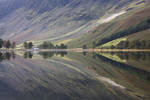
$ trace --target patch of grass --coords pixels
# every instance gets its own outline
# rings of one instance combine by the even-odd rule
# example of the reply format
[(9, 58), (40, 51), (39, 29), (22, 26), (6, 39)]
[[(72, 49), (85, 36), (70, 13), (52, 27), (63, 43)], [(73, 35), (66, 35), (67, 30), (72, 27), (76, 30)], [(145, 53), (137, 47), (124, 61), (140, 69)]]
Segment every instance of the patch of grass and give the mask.
[(128, 39), (126, 38), (121, 38), (114, 40), (100, 46), (98, 47), (102, 48), (105, 47), (109, 47), (118, 45), (121, 41), (126, 41)]

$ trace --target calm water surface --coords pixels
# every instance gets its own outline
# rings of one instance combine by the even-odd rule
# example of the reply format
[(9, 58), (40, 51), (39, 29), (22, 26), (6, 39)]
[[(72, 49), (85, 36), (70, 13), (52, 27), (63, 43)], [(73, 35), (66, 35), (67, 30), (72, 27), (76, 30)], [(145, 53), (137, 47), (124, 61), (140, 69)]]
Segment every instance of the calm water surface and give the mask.
[(53, 53), (55, 52), (39, 52), (41, 53), (33, 52), (19, 52), (13, 53), (15, 52), (7, 53), (0, 53), (0, 100), (150, 100), (150, 52), (126, 53), (89, 53), (85, 52), (81, 53), (61, 52)]

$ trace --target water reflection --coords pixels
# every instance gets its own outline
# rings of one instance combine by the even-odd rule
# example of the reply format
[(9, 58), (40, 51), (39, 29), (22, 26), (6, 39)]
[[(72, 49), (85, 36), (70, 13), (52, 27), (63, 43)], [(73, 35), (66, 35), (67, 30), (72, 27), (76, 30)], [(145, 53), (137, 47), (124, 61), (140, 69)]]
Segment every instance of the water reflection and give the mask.
[(0, 52), (0, 62), (2, 62), (4, 60), (8, 60), (15, 59), (16, 54), (13, 52), (2, 52), (4, 53)]
[[(111, 66), (116, 67), (120, 69), (126, 70), (127, 71), (133, 74), (135, 74), (141, 77), (142, 77), (142, 79), (149, 81), (150, 81), (150, 72), (148, 71), (137, 68), (135, 67), (137, 66), (131, 65), (130, 65), (123, 63), (118, 62), (114, 60), (112, 60), (104, 56), (97, 54), (96, 56), (103, 62), (104, 62), (111, 65)], [(126, 54), (129, 55), (127, 53), (121, 53), (122, 54)], [(120, 53), (117, 53), (118, 54), (120, 55)], [(134, 57), (133, 54), (132, 56)], [(145, 52), (144, 54), (146, 54)], [(137, 56), (136, 54), (135, 56)], [(123, 57), (122, 55), (121, 57)], [(123, 59), (125, 59), (124, 57)], [(150, 63), (149, 64), (150, 66)]]
[[(0, 95), (0, 98), (6, 98), (3, 100), (50, 100), (48, 99), (57, 100), (149, 100), (150, 98), (150, 67), (149, 69), (150, 63), (149, 61), (150, 57), (150, 53), (146, 52), (130, 53), (125, 53), (121, 52), (117, 53), (105, 53), (91, 52), (93, 53), (85, 52), (80, 53), (64, 52), (40, 52), (37, 54), (33, 52), (17, 53), (9, 52), (11, 53), (0, 53), (0, 58), (3, 59), (0, 63), (0, 91), (5, 93)], [(14, 61), (10, 59), (15, 58)], [(5, 62), (4, 60), (10, 60)]]
[(59, 56), (63, 57), (68, 54), (66, 53), (68, 52), (63, 51), (65, 52), (40, 52), (39, 55), (42, 55), (44, 59), (50, 58), (56, 55), (57, 56), (61, 55)]
[(32, 58), (33, 57), (33, 53), (31, 52), (25, 52), (24, 54), (24, 58), (27, 59), (28, 58)]
[(30, 51), (28, 52), (24, 52), (23, 58), (24, 57), (26, 59), (33, 59), (31, 58), (35, 55), (39, 55), (43, 57), (45, 59), (52, 58), (54, 56), (58, 56), (63, 57), (68, 54), (66, 53), (68, 52), (53, 52), (55, 51), (51, 52), (41, 52), (35, 53)]
[(83, 52), (83, 55), (86, 56), (87, 54), (87, 52)]
[[(150, 59), (150, 52), (112, 52), (110, 53), (106, 53), (111, 55), (113, 55), (111, 56), (115, 55), (119, 57), (120, 59), (125, 60), (133, 60), (131, 59), (136, 60), (143, 60)], [(104, 53), (102, 54), (107, 54), (105, 53)]]
[[(92, 54), (93, 56), (93, 58), (95, 58), (97, 54), (102, 55), (108, 58), (112, 58), (110, 57), (114, 58), (112, 57), (115, 56), (119, 57), (119, 59), (124, 60), (144, 60), (142, 61), (147, 60), (149, 60), (150, 58), (150, 52), (116, 52), (106, 53), (102, 53), (101, 53), (94, 52), (89, 54)], [(30, 52), (24, 52), (23, 55), (24, 58), (31, 58), (35, 55), (37, 55), (35, 54), (40, 55), (45, 59), (50, 58), (54, 56), (58, 56), (63, 57), (67, 55), (69, 53), (67, 52), (39, 52), (38, 54), (33, 52), (29, 51)], [(16, 54), (14, 53), (16, 52), (0, 52), (0, 61), (6, 60), (10, 60), (11, 58), (15, 59)], [(88, 52), (84, 52), (82, 53), (84, 57), (85, 56), (89, 53)], [(109, 57), (107, 56), (108, 54), (109, 56)]]
[[(50, 57), (57, 56), (63, 57), (68, 54), (66, 53), (68, 52), (40, 52), (37, 54), (32, 53), (34, 52), (29, 51), (28, 52), (24, 52), (23, 55), (24, 58), (27, 59), (32, 59), (34, 55), (39, 55), (43, 57), (45, 59), (52, 58)], [(15, 58), (16, 55), (15, 52), (0, 52), (0, 62), (6, 60), (16, 59)]]

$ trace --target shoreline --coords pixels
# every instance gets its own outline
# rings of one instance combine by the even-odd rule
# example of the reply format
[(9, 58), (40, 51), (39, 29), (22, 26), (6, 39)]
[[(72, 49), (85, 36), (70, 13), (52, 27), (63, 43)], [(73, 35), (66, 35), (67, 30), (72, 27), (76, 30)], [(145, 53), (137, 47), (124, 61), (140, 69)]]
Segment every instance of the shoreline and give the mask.
[(73, 49), (41, 49), (37, 50), (29, 49), (1, 49), (0, 52), (14, 52), (21, 51), (28, 52), (29, 51), (34, 52), (38, 51), (36, 52), (150, 52), (150, 49), (80, 49), (77, 48)]

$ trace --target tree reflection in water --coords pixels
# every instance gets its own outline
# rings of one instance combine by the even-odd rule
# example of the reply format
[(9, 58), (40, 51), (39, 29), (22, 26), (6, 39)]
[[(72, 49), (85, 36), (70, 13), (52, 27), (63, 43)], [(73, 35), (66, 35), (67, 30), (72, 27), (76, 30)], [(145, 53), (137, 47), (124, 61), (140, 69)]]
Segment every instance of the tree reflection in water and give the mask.
[[(96, 54), (96, 57), (103, 62), (107, 63), (105, 64), (110, 64), (111, 66), (116, 67), (120, 69), (126, 70), (128, 72), (136, 75), (137, 76), (138, 76), (143, 79), (147, 81), (150, 81), (150, 73), (149, 71), (137, 68), (135, 67), (137, 66), (132, 65), (128, 65), (128, 64), (116, 61), (106, 57), (104, 55)], [(125, 53), (121, 52), (123, 53), (113, 53), (113, 55), (117, 55), (119, 57), (124, 60), (135, 60), (137, 61), (142, 60), (144, 61), (145, 57), (147, 61), (148, 60), (150, 59), (149, 52), (141, 52), (131, 53), (127, 52), (129, 53), (125, 52), (127, 53), (123, 52)]]
[(25, 51), (24, 56), (25, 59), (30, 58), (30, 60), (33, 56), (33, 53), (31, 52), (26, 52)]
[(137, 60), (141, 60), (150, 59), (150, 55), (149, 57), (150, 53), (150, 52), (119, 52), (117, 53), (113, 53), (113, 55), (117, 55), (120, 59), (125, 60), (131, 60), (132, 59)]
[[(41, 55), (44, 59), (46, 59), (50, 58), (56, 55), (57, 56), (65, 57), (63, 56), (67, 55), (67, 52), (40, 52), (37, 54)], [(27, 59), (32, 59), (32, 58), (34, 54), (31, 52), (25, 52), (24, 54), (24, 58)]]
[(0, 62), (5, 61), (3, 60), (8, 60), (15, 59), (16, 55), (14, 52), (0, 52)]
[(42, 55), (44, 59), (47, 59), (52, 57), (56, 55), (57, 56), (65, 57), (63, 56), (67, 55), (67, 52), (40, 52), (39, 55)]

